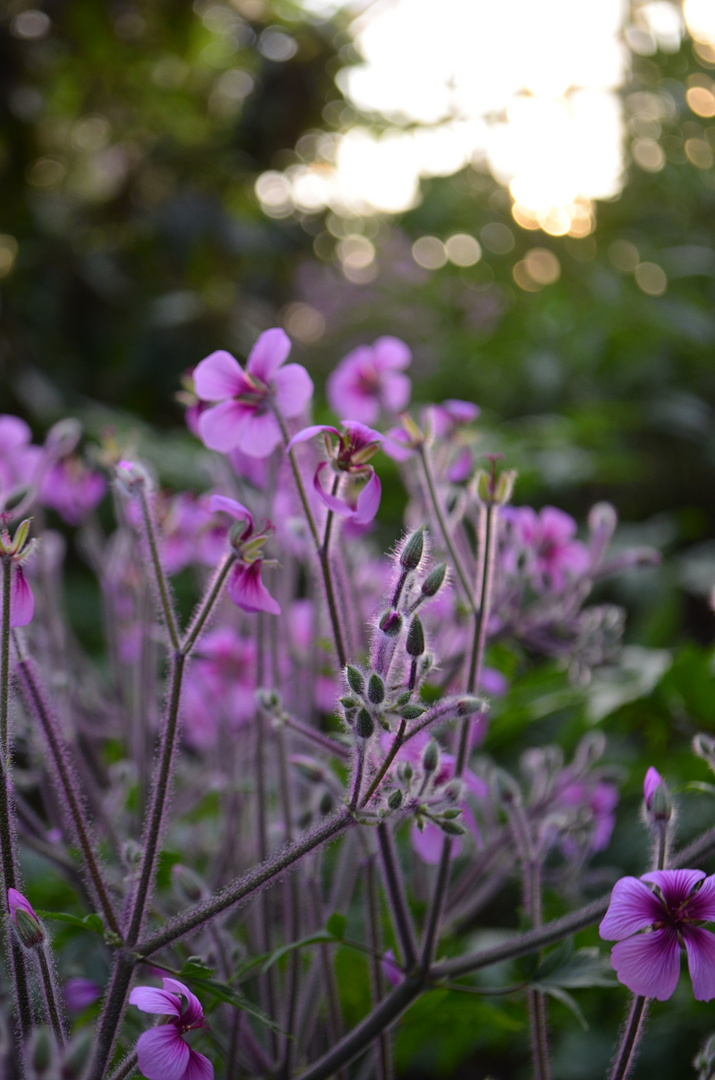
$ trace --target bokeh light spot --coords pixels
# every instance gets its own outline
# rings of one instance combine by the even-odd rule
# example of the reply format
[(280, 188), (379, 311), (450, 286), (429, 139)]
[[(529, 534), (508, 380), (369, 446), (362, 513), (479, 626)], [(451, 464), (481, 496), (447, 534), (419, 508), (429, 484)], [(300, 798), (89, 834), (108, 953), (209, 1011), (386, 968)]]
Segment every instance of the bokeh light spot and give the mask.
[(496, 254), (506, 254), (515, 248), (515, 239), (512, 230), (500, 223), (493, 222), (483, 227), (480, 233), (480, 236), (483, 244), (487, 249)]
[(311, 344), (319, 340), (325, 332), (326, 325), (323, 315), (309, 304), (297, 302), (287, 305), (282, 312), (282, 322), (289, 336), (305, 344)]
[(634, 272), (640, 261), (640, 254), (637, 247), (631, 242), (624, 240), (617, 240), (610, 245), (608, 251), (609, 258), (614, 267), (624, 272)]
[(448, 259), (447, 250), (441, 240), (432, 236), (422, 236), (412, 244), (412, 257), (422, 268), (433, 270), (443, 267)]
[(19, 246), (15, 237), (9, 234), (0, 234), (0, 277), (4, 277), (9, 273), (13, 266), (17, 257)]
[(471, 234), (459, 233), (451, 236), (445, 242), (446, 253), (450, 262), (461, 267), (468, 267), (476, 264), (481, 257), (482, 251), (479, 243)]
[(631, 145), (631, 150), (633, 158), (637, 165), (645, 171), (654, 172), (660, 171), (664, 167), (666, 159), (662, 148), (656, 140), (651, 138), (636, 138)]
[(648, 295), (653, 296), (660, 296), (664, 294), (667, 288), (667, 277), (664, 271), (658, 264), (651, 262), (642, 262), (635, 269), (635, 278), (636, 282), (642, 291)]

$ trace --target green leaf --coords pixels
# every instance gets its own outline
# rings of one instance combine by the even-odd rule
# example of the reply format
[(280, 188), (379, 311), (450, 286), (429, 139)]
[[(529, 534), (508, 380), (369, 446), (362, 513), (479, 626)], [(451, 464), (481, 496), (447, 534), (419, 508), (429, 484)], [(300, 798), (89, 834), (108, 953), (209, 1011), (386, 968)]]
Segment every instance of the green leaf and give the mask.
[(190, 980), (197, 991), (202, 991), (212, 996), (218, 1001), (229, 1004), (244, 1011), (272, 1030), (284, 1034), (280, 1026), (272, 1020), (255, 1004), (235, 991), (232, 987), (213, 979), (196, 978), (186, 974), (186, 978)]
[[(618, 985), (607, 957), (603, 956), (596, 947), (581, 949), (571, 955), (563, 953), (557, 958), (560, 949), (554, 950), (539, 967), (530, 981), (532, 986), (538, 984), (543, 989), (554, 987), (576, 989), (591, 987), (613, 987)], [(551, 962), (552, 957), (559, 959)]]
[(285, 955), (296, 949), (309, 945), (319, 943), (333, 942), (336, 940), (334, 935), (327, 930), (323, 930), (315, 934), (287, 944), (270, 953), (262, 968), (263, 973), (267, 972), (275, 963)]
[(40, 918), (67, 923), (84, 930), (88, 930), (97, 935), (104, 938), (106, 931), (101, 918), (97, 914), (92, 913), (84, 917), (80, 917), (67, 913), (52, 911), (37, 910), (36, 913)]
[(560, 1001), (574, 1014), (584, 1031), (589, 1031), (589, 1026), (579, 1006), (573, 996), (559, 986), (547, 985), (541, 986), (533, 984), (532, 987), (545, 993)]
[(347, 917), (340, 912), (334, 912), (327, 921), (326, 926), (326, 931), (339, 941), (343, 940), (347, 924)]

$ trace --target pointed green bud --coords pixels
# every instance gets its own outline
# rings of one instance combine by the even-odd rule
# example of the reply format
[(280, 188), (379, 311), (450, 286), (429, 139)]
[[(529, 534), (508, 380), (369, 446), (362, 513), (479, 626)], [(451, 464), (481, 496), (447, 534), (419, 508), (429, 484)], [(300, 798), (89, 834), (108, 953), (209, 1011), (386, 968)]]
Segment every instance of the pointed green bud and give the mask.
[(418, 615), (413, 616), (409, 629), (406, 644), (406, 650), (408, 654), (413, 657), (421, 656), (425, 650), (425, 639), (423, 626)]
[(344, 696), (339, 699), (340, 703), (346, 711), (355, 710), (358, 706), (360, 703), (353, 698), (349, 696)]
[(31, 517), (22, 521), (19, 525), (14, 535), (11, 548), (12, 552), (16, 554), (23, 550), (25, 546), (29, 532), (31, 521)]
[(402, 616), (396, 611), (392, 610), (384, 613), (379, 622), (379, 628), (386, 636), (395, 637), (400, 633), (402, 626)]
[(471, 696), (461, 698), (457, 704), (457, 711), (458, 715), (463, 717), (486, 711), (486, 702), (481, 698)]
[(364, 695), (365, 685), (365, 680), (361, 671), (354, 666), (348, 665), (346, 669), (346, 678), (351, 690), (356, 694), (360, 696)]
[(411, 691), (406, 691), (401, 694), (395, 699), (394, 705), (398, 708), (408, 703), (411, 697)]
[(412, 533), (406, 542), (404, 547), (400, 555), (400, 564), (406, 570), (411, 571), (416, 570), (419, 566), (423, 555), (424, 547), (424, 526), (421, 526)]
[(421, 589), (423, 596), (430, 598), (436, 595), (443, 584), (446, 576), (447, 567), (447, 563), (442, 563), (437, 566), (427, 575), (422, 584)]
[(453, 809), (449, 809), (442, 812), (441, 817), (445, 820), (454, 820), (461, 816), (463, 810), (455, 808)]
[(425, 708), (415, 705), (408, 705), (400, 710), (400, 716), (406, 720), (414, 720), (419, 718), (426, 712)]
[(461, 825), (452, 821), (441, 819), (437, 819), (435, 822), (446, 835), (456, 837), (464, 836), (467, 830)]
[(403, 797), (402, 789), (395, 789), (388, 798), (388, 805), (391, 811), (396, 811), (402, 805)]
[(373, 704), (379, 704), (385, 699), (385, 685), (383, 680), (376, 672), (370, 675), (368, 683), (367, 694), (369, 701)]
[(405, 781), (408, 783), (410, 782), (413, 776), (413, 771), (411, 763), (409, 761), (404, 763), (402, 767), (402, 775)]
[(431, 740), (426, 746), (422, 756), (422, 767), (427, 772), (434, 772), (437, 768), (439, 764), (440, 752), (439, 747), (435, 740)]
[(372, 716), (365, 708), (361, 708), (357, 716), (355, 727), (356, 733), (361, 739), (368, 739), (374, 734), (374, 722)]

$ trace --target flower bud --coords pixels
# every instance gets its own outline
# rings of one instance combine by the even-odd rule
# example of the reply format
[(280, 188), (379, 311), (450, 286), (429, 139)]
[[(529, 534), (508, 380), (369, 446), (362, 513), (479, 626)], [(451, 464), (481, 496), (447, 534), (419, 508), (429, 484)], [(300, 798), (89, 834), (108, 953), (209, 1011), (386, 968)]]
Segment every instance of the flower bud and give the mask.
[(423, 627), (419, 616), (415, 614), (410, 625), (407, 637), (406, 648), (408, 655), (415, 657), (422, 655), (425, 650), (425, 639)]
[(655, 768), (649, 767), (644, 780), (644, 797), (649, 823), (654, 824), (669, 821), (672, 815), (672, 800), (666, 784)]
[(361, 739), (368, 739), (374, 734), (374, 722), (372, 716), (365, 708), (361, 708), (357, 715), (355, 727), (356, 733)]
[(28, 900), (14, 888), (9, 888), (8, 893), (8, 903), (10, 915), (22, 945), (26, 948), (32, 949), (43, 943), (46, 937), (44, 929)]
[(396, 611), (392, 610), (384, 613), (380, 619), (379, 624), (380, 629), (387, 637), (396, 637), (400, 633), (402, 626), (402, 616)]
[(458, 837), (465, 835), (466, 829), (461, 825), (456, 822), (447, 820), (441, 818), (434, 821), (444, 833), (449, 836)]
[(423, 596), (430, 598), (435, 596), (444, 582), (447, 570), (447, 563), (442, 563), (431, 570), (422, 583), (421, 590)]
[(422, 757), (422, 766), (425, 772), (433, 772), (438, 768), (440, 755), (439, 747), (435, 740), (431, 740), (424, 749)]
[(363, 695), (365, 688), (365, 680), (361, 671), (354, 666), (348, 665), (346, 669), (346, 678), (351, 690), (359, 696)]
[(388, 807), (393, 811), (398, 810), (402, 804), (403, 798), (403, 794), (401, 789), (397, 788), (390, 795), (388, 799)]
[(457, 711), (458, 715), (464, 717), (473, 715), (477, 713), (486, 712), (487, 707), (484, 699), (473, 696), (465, 696), (458, 701), (457, 706)]
[(376, 673), (372, 673), (369, 678), (367, 690), (368, 700), (373, 704), (379, 704), (385, 699), (385, 685), (383, 679)]
[(423, 555), (424, 547), (424, 526), (421, 526), (412, 533), (406, 542), (401, 552), (399, 561), (404, 570), (411, 571), (416, 570), (419, 566)]
[(408, 704), (400, 710), (400, 716), (406, 720), (415, 720), (422, 716), (426, 711), (426, 709), (420, 706), (412, 704)]

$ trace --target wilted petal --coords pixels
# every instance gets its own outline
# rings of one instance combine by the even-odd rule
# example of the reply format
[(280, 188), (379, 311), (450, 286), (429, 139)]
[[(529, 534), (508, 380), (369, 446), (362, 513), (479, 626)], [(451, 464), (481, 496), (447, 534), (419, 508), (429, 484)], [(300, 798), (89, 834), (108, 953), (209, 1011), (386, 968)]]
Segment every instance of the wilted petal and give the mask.
[(373, 470), (369, 479), (358, 496), (356, 508), (353, 519), (356, 524), (363, 525), (370, 523), (376, 515), (380, 504), (381, 496), (381, 484), (377, 475)]
[(674, 993), (680, 970), (680, 953), (677, 934), (674, 928), (668, 927), (662, 930), (639, 934), (615, 945), (611, 953), (611, 962), (619, 980), (635, 994), (664, 1001)]
[(700, 870), (678, 869), (676, 870), (658, 870), (647, 873), (641, 876), (641, 880), (657, 885), (662, 891), (666, 905), (671, 908), (677, 908), (687, 900), (696, 884), (706, 878), (706, 873)]
[(314, 386), (312, 380), (305, 368), (297, 364), (289, 364), (277, 371), (273, 377), (272, 382), (275, 391), (277, 407), (286, 417), (291, 418), (301, 414), (313, 395)]
[(281, 612), (280, 605), (270, 594), (263, 583), (261, 577), (262, 559), (250, 564), (236, 564), (231, 572), (228, 587), (229, 596), (237, 606), (248, 613), (263, 611), (277, 615)]
[(710, 876), (705, 879), (700, 888), (688, 901), (686, 910), (689, 918), (697, 920), (715, 921), (715, 876)]
[(219, 401), (236, 396), (251, 388), (250, 384), (236, 359), (226, 351), (218, 350), (207, 357), (198, 364), (193, 373), (194, 390), (198, 398), (204, 401)]
[(286, 361), (291, 349), (291, 342), (284, 330), (278, 328), (274, 328), (261, 333), (250, 352), (246, 366), (248, 372), (266, 384), (271, 381), (276, 371)]
[(259, 412), (254, 410), (247, 417), (242, 427), (235, 445), (246, 455), (257, 458), (264, 458), (269, 456), (282, 440), (280, 428), (274, 415), (270, 412)]
[(407, 375), (399, 373), (389, 373), (384, 376), (380, 397), (384, 408), (393, 412), (399, 412), (407, 407), (411, 394), (411, 382)]
[(129, 1003), (148, 1013), (163, 1015), (174, 1015), (179, 1018), (181, 1012), (181, 1005), (180, 1000), (174, 993), (170, 993), (165, 989), (143, 986), (137, 986), (130, 992)]
[(29, 624), (32, 619), (34, 611), (34, 599), (32, 591), (26, 579), (22, 569), (19, 565), (14, 568), (10, 591), (10, 628), (22, 627)]
[(183, 1080), (213, 1080), (214, 1074), (214, 1068), (210, 1061), (203, 1055), (191, 1049), (188, 1065), (184, 1074)]
[(662, 905), (647, 886), (641, 881), (631, 876), (620, 879), (614, 886), (608, 910), (599, 927), (599, 935), (606, 940), (622, 940), (658, 921), (665, 913)]
[(199, 435), (204, 444), (208, 448), (222, 453), (226, 453), (238, 446), (244, 426), (253, 413), (253, 408), (233, 400), (224, 402), (206, 410), (200, 416), (198, 422)]
[(322, 433), (328, 432), (340, 438), (340, 433), (338, 429), (329, 425), (313, 425), (303, 429), (291, 438), (285, 450), (290, 451), (294, 445), (305, 442)]
[(140, 1036), (137, 1045), (137, 1051), (139, 1067), (147, 1080), (183, 1080), (190, 1057), (190, 1050), (173, 1022), (150, 1029)]
[(226, 512), (232, 517), (237, 520), (247, 520), (252, 531), (253, 527), (253, 517), (250, 511), (242, 504), (237, 501), (225, 496), (217, 495), (211, 495), (208, 506), (211, 513), (222, 512)]
[(715, 935), (706, 929), (685, 925), (682, 929), (682, 934), (687, 952), (688, 964), (693, 986), (694, 997), (698, 1000), (709, 1001), (715, 998)]
[(405, 342), (393, 336), (383, 336), (375, 341), (373, 347), (374, 365), (377, 370), (401, 370), (410, 365), (412, 357), (411, 351)]

